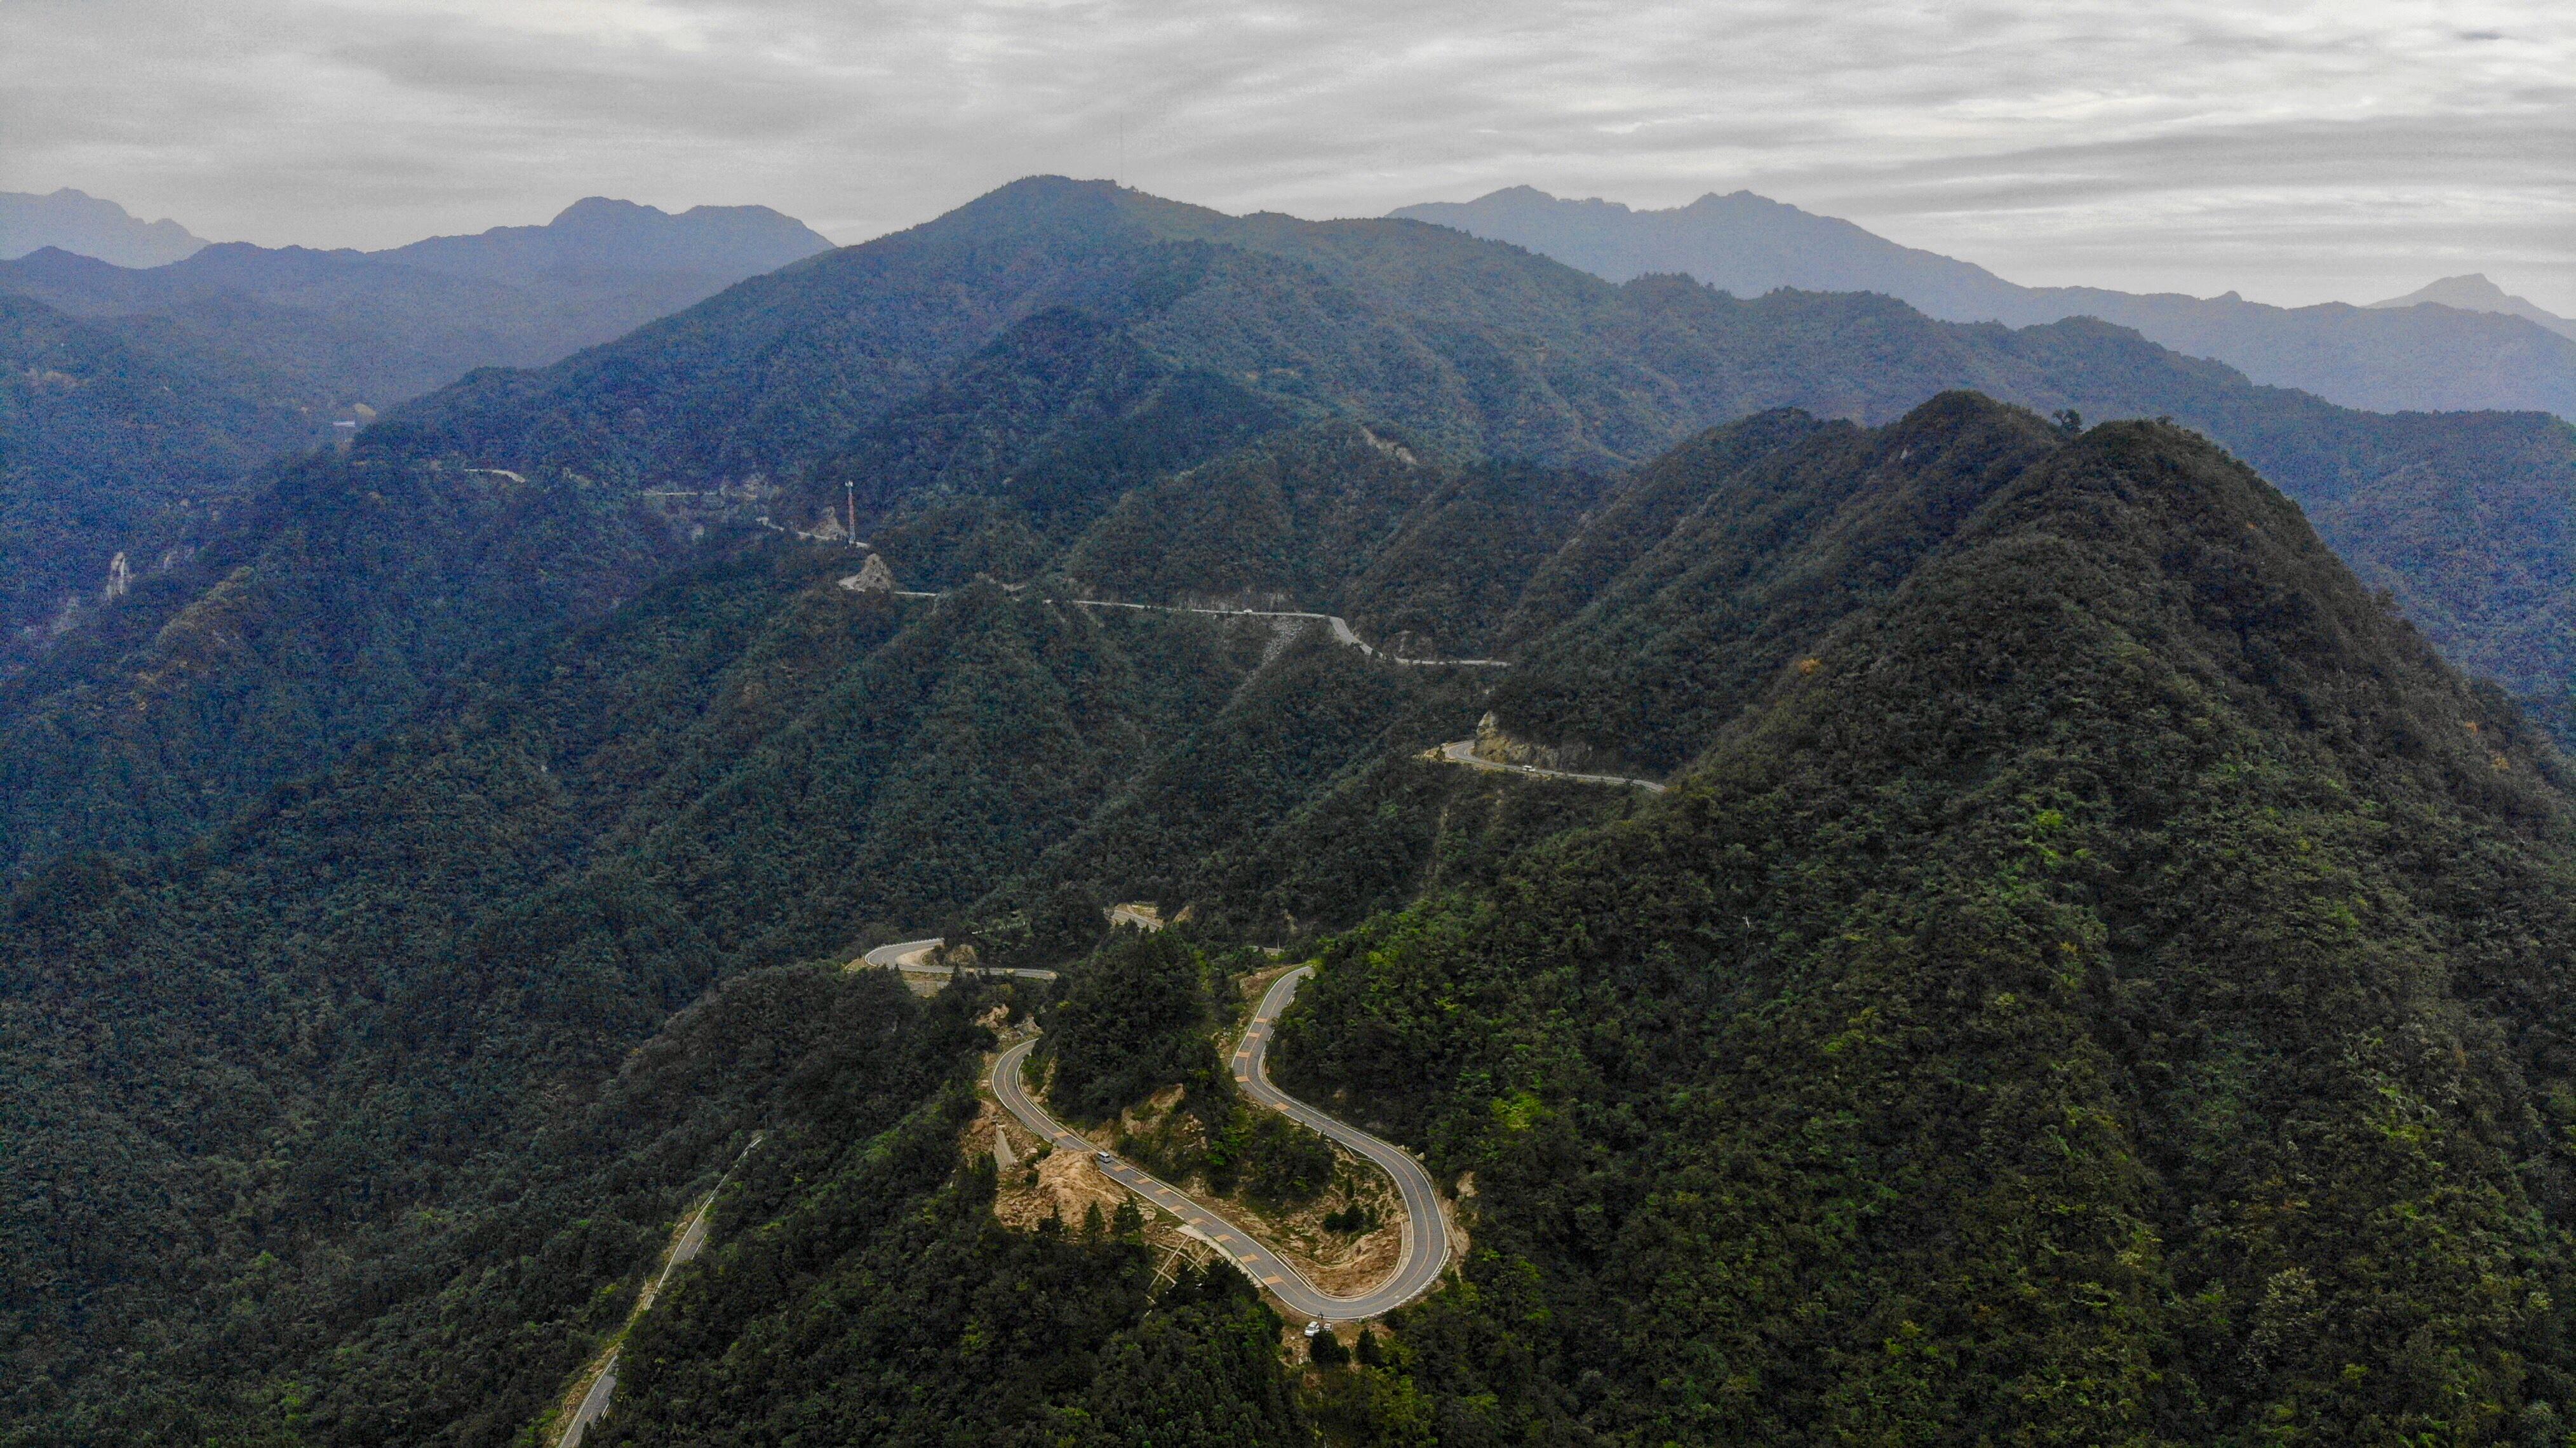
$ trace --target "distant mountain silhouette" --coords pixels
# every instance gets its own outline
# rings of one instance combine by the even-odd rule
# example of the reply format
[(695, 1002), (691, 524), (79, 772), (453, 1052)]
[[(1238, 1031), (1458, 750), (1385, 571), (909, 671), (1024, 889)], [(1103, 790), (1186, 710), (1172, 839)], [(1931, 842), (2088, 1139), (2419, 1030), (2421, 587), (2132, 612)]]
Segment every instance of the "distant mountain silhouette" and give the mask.
[(2210, 299), (2081, 287), (2023, 288), (1964, 261), (1896, 244), (1850, 223), (1740, 191), (1657, 212), (1599, 200), (1565, 200), (1523, 185), (1467, 202), (1416, 205), (1391, 214), (1522, 246), (1616, 282), (1660, 271), (1682, 273), (1744, 297), (1781, 289), (1884, 292), (1944, 320), (2030, 325), (2089, 315), (2127, 327), (2177, 351), (2227, 362), (2258, 382), (2297, 387), (2346, 406), (2382, 411), (2479, 409), (2540, 410), (2576, 418), (2576, 343), (2564, 322), (2488, 287), (2495, 300), (2456, 301), (2423, 294), (2368, 309), (2339, 303), (2287, 309), (2246, 301), (2234, 292)]
[(730, 282), (775, 269), (831, 247), (832, 243), (796, 219), (761, 206), (700, 206), (675, 214), (637, 203), (594, 196), (577, 201), (544, 226), (496, 227), (477, 234), (435, 237), (371, 255), (380, 260), (516, 285), (579, 288), (620, 276), (697, 274)]
[(634, 203), (594, 197), (577, 202), (546, 225), (495, 228), (476, 235), (438, 237), (379, 252), (224, 244), (206, 246), (175, 263), (143, 269), (119, 267), (63, 247), (0, 263), (0, 290), (18, 292), (78, 318), (160, 316), (210, 350), (301, 381), (331, 401), (385, 404), (425, 392), (480, 366), (540, 366), (704, 299), (734, 283), (830, 248), (830, 242), (792, 218), (763, 207), (700, 207), (675, 215)]
[(146, 223), (114, 203), (66, 187), (48, 194), (0, 192), (0, 259), (13, 259), (49, 246), (127, 267), (154, 267), (181, 260), (208, 244), (169, 218)]
[(2563, 336), (2576, 337), (2576, 320), (2560, 317), (2519, 296), (2508, 294), (2482, 274), (2474, 273), (2440, 279), (2404, 296), (2369, 304), (2371, 310), (2406, 308), (2429, 304), (2469, 311), (2497, 313), (2522, 317)]

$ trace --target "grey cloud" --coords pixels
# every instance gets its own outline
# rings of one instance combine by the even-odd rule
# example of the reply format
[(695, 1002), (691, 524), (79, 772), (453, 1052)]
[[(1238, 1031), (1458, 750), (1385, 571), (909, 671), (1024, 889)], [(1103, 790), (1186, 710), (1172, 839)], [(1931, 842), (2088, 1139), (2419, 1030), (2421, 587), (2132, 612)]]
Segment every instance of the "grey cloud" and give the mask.
[(0, 11), (0, 188), (79, 186), (210, 234), (363, 246), (543, 216), (589, 191), (667, 205), (758, 200), (850, 240), (912, 223), (1023, 173), (1104, 175), (1224, 209), (1358, 215), (1518, 183), (1660, 206), (1743, 185), (1970, 257), (2020, 279), (2243, 290), (2283, 300), (2406, 291), (2444, 270), (2488, 270), (2558, 310), (2575, 312), (2576, 22), (2556, 0), (2304, 0), (2263, 8), (2222, 0), (1636, 3), (1273, 3), (1186, 6), (1107, 0), (847, 4), (847, 0), (227, 0), (13, 0)]

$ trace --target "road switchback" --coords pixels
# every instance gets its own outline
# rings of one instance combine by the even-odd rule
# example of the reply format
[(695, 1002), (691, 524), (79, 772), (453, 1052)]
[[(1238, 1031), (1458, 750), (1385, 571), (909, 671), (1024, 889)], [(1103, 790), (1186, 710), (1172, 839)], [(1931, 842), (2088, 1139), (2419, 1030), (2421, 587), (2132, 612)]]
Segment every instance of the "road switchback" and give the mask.
[(1451, 1253), (1451, 1238), (1434, 1183), (1421, 1163), (1404, 1150), (1321, 1112), (1277, 1089), (1267, 1078), (1266, 1056), (1276, 1022), (1312, 969), (1309, 965), (1284, 974), (1266, 993), (1232, 1060), (1235, 1078), (1252, 1100), (1286, 1115), (1378, 1165), (1396, 1182), (1404, 1208), (1398, 1264), (1386, 1280), (1363, 1294), (1340, 1296), (1324, 1292), (1231, 1219), (1058, 1123), (1027, 1093), (1022, 1068), (1036, 1040), (1020, 1041), (996, 1058), (991, 1079), (997, 1100), (1024, 1125), (1056, 1149), (1092, 1153), (1097, 1170), (1169, 1214), (1225, 1253), (1247, 1274), (1300, 1316), (1327, 1323), (1346, 1323), (1377, 1317), (1420, 1296), (1438, 1281)]

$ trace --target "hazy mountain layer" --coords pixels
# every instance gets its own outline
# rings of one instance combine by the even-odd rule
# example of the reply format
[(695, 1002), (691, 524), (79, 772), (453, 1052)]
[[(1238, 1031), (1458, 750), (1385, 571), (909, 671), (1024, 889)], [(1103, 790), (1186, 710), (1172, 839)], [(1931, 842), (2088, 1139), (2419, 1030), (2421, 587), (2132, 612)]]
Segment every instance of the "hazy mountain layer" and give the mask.
[(118, 204), (66, 188), (47, 194), (0, 192), (0, 260), (11, 259), (50, 247), (124, 267), (156, 267), (180, 260), (208, 244), (167, 218), (147, 223), (128, 214)]
[(535, 366), (617, 336), (750, 277), (829, 248), (830, 243), (792, 219), (761, 207), (700, 207), (676, 216), (628, 203), (590, 197), (542, 227), (501, 227), (473, 236), (439, 237), (375, 253), (225, 244), (204, 248), (172, 264), (137, 270), (51, 250), (0, 266), (0, 286), (78, 316), (159, 316), (212, 351), (299, 377), (341, 406), (358, 401), (380, 407), (428, 391), (480, 366)]
[(2480, 273), (2440, 279), (2404, 296), (2370, 304), (2371, 309), (2399, 309), (2431, 304), (2467, 311), (2492, 312), (2523, 317), (2561, 335), (2576, 336), (2576, 320), (2560, 317), (2519, 296), (2508, 294)]
[(1665, 211), (1635, 211), (1614, 202), (1564, 200), (1518, 186), (1470, 202), (1417, 205), (1392, 213), (1523, 246), (1615, 281), (1672, 271), (1750, 298), (1778, 289), (1884, 292), (1944, 320), (2030, 325), (2089, 315), (2128, 327), (2182, 353), (2224, 361), (2258, 382), (2302, 389), (2344, 406), (2377, 410), (2534, 409), (2576, 418), (2576, 342), (2564, 322), (2505, 296), (2432, 291), (2365, 309), (2339, 304), (2284, 309), (2225, 296), (2140, 295), (2096, 288), (2016, 286), (1975, 265), (1884, 240), (1846, 221), (1819, 216), (1742, 191)]
[(98, 603), (117, 555), (136, 573), (160, 568), (208, 537), (216, 501), (233, 493), (266, 458), (327, 436), (332, 420), (357, 421), (352, 405), (412, 396), (482, 366), (542, 363), (699, 300), (736, 281), (829, 247), (802, 224), (762, 208), (698, 208), (678, 216), (593, 197), (543, 227), (499, 228), (478, 236), (437, 238), (379, 254), (194, 244), (183, 261), (136, 270), (55, 248), (0, 266), (0, 296), (16, 338), (5, 388), (15, 405), (0, 421), (0, 630), (0, 674), (52, 638), (54, 624)]

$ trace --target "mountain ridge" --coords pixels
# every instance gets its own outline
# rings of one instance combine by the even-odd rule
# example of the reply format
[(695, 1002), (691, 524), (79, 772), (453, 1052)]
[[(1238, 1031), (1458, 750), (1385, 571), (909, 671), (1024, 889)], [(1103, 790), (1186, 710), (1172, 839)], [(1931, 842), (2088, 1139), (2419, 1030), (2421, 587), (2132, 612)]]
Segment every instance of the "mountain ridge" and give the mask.
[[(1436, 1171), (1472, 1173), (1484, 1210), (1464, 1292), (1434, 1296), (1399, 1322), (1414, 1384), (1500, 1441), (1841, 1441), (1869, 1435), (2181, 1445), (2285, 1432), (2356, 1442), (2422, 1430), (2555, 1436), (2566, 1371), (2549, 1305), (2565, 1267), (2510, 1222), (2565, 1209), (2542, 1099), (2566, 1069), (2551, 1043), (2572, 1002), (2547, 940), (2576, 929), (2556, 886), (2574, 863), (2564, 761), (2497, 696), (2451, 670), (2344, 570), (2286, 500), (2202, 441), (2157, 422), (2117, 422), (2044, 449), (1914, 543), (1892, 589), (1834, 616), (1755, 680), (1662, 809), (1562, 837), (1518, 857), (1492, 892), (1429, 900), (1337, 942), (1277, 1042), (1286, 1083), (1428, 1147)], [(2490, 1247), (2393, 1280), (2376, 1270), (2420, 1230), (2474, 1234)], [(1762, 619), (1720, 615), (1692, 657), (1704, 668)], [(1954, 417), (2010, 428), (1977, 400), (1946, 399), (1888, 433)], [(2398, 1146), (2381, 1128), (2393, 1108), (2420, 1131)]]
[[(2345, 409), (2152, 344), (2133, 331), (2084, 317), (2019, 329), (1938, 322), (1884, 296), (1779, 292), (1744, 301), (1678, 277), (1652, 276), (1609, 287), (1564, 264), (1414, 221), (1307, 222), (1267, 213), (1235, 218), (1095, 182), (1030, 177), (936, 221), (772, 275), (552, 371), (483, 377), (399, 411), (386, 424), (427, 432), (406, 445), (451, 448), (495, 466), (572, 466), (591, 474), (700, 490), (758, 475), (809, 516), (838, 508), (841, 449), (952, 360), (1039, 308), (1101, 309), (1148, 351), (1221, 377), (1293, 415), (1372, 418), (1451, 458), (1499, 457), (1614, 472), (1709, 424), (1783, 406), (1878, 424), (1947, 388), (1968, 387), (2046, 412), (2174, 417), (2219, 439), (2304, 502), (2373, 584), (2394, 589), (2448, 650), (2528, 696), (2557, 696), (2576, 674), (2540, 580), (2576, 564), (2556, 511), (2576, 490), (2576, 429), (2536, 414), (2381, 414)], [(973, 283), (980, 312), (930, 281)], [(2396, 531), (2359, 524), (2363, 512), (2407, 521)], [(2501, 573), (2472, 562), (2478, 550), (2514, 561)], [(2440, 550), (2464, 530), (2479, 541), (2471, 551)], [(761, 366), (726, 368), (716, 359), (758, 356)]]
[(1776, 288), (1884, 291), (1945, 320), (2031, 325), (2092, 314), (2185, 353), (2225, 361), (2259, 382), (2295, 387), (2347, 406), (2377, 410), (2536, 409), (2576, 418), (2576, 343), (2548, 315), (2342, 304), (2285, 309), (2246, 301), (2232, 292), (2208, 299), (2082, 287), (2021, 287), (1970, 263), (1893, 243), (1850, 223), (1740, 191), (1667, 210), (1634, 210), (1615, 202), (1563, 200), (1525, 186), (1496, 191), (1472, 202), (1415, 204), (1390, 213), (1529, 247), (1617, 282), (1658, 271), (1682, 272), (1740, 295), (1757, 296)]
[(337, 401), (382, 406), (428, 391), (480, 365), (539, 365), (701, 300), (736, 282), (831, 248), (829, 241), (794, 220), (764, 207), (698, 207), (679, 214), (594, 196), (574, 203), (546, 224), (432, 238), (376, 252), (212, 243), (165, 265), (138, 270), (50, 248), (0, 265), (0, 289), (16, 291), (79, 317), (162, 317), (210, 350), (231, 351), (246, 363), (296, 374)]
[(2427, 304), (2442, 305), (2458, 310), (2492, 312), (2523, 317), (2562, 335), (2576, 336), (2576, 321), (2550, 313), (2524, 298), (2507, 293), (2480, 272), (2439, 279), (2403, 296), (2367, 304), (2369, 310), (2396, 309)]

